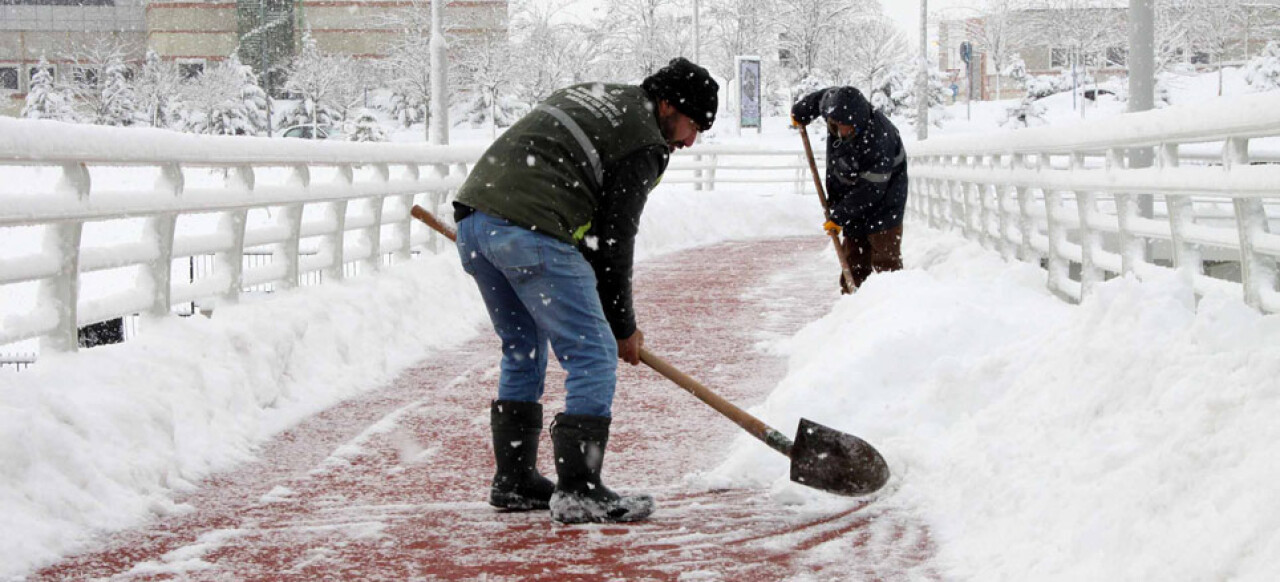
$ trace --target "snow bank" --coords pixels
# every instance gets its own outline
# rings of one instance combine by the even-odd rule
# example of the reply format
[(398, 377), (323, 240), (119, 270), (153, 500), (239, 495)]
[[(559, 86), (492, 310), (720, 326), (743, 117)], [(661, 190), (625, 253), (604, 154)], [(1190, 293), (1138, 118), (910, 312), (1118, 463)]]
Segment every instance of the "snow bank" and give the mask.
[[(1280, 316), (1263, 316), (1231, 297), (1208, 297), (1194, 310), (1191, 289), (1177, 276), (1145, 284), (1123, 278), (1103, 284), (1096, 295), (1079, 307), (1063, 303), (1044, 292), (1042, 271), (1023, 264), (1008, 264), (972, 243), (924, 229), (911, 229), (905, 248), (908, 271), (873, 277), (857, 295), (843, 298), (828, 315), (775, 347), (790, 355), (788, 375), (757, 412), (770, 423), (790, 433), (801, 415), (870, 440), (884, 453), (896, 475), (877, 502), (927, 519), (947, 577), (995, 580), (1121, 580), (1280, 579), (1280, 496), (1271, 485), (1280, 477), (1280, 425), (1273, 421), (1280, 413)], [(771, 484), (779, 502), (832, 503), (832, 497), (787, 482), (785, 459), (742, 436), (729, 459), (706, 478), (717, 483)]]
[[(190, 509), (175, 505), (174, 497), (207, 476), (252, 458), (258, 444), (319, 410), (389, 382), (405, 367), (486, 331), (487, 320), (472, 281), (463, 273), (454, 254), (449, 252), (389, 268), (381, 275), (275, 294), (268, 300), (219, 309), (212, 318), (170, 318), (143, 327), (137, 340), (60, 356), (46, 356), (28, 372), (0, 374), (0, 577), (16, 576), (82, 546), (90, 534), (133, 526), (153, 516)], [(660, 189), (648, 203), (638, 244), (642, 257), (734, 238), (812, 232), (816, 201), (810, 196), (756, 196)]]

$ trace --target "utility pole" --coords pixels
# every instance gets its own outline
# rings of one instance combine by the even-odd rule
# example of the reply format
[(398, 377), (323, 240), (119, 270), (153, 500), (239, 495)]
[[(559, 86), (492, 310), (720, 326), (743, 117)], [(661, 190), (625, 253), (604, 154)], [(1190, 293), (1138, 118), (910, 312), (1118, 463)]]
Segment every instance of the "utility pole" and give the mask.
[(269, 52), (267, 48), (268, 33), (266, 4), (267, 0), (259, 0), (260, 6), (258, 28), (258, 37), (260, 48), (260, 69), (262, 77), (262, 82), (266, 96), (267, 137), (272, 137), (272, 101), (269, 71)]
[(429, 143), (433, 145), (448, 145), (447, 74), (447, 46), (443, 31), (443, 0), (430, 0), (431, 16), (431, 37), (429, 46), (431, 65), (431, 95), (429, 109), (430, 118)]
[[(1149, 110), (1154, 107), (1154, 0), (1129, 0), (1129, 51), (1128, 58), (1129, 78), (1128, 82), (1129, 96), (1127, 111), (1132, 113)], [(1129, 167), (1149, 167), (1153, 164), (1154, 156), (1151, 148), (1136, 148), (1129, 151)], [(1149, 195), (1142, 204), (1149, 206), (1151, 202)]]
[(929, 108), (928, 89), (929, 65), (928, 52), (927, 15), (927, 0), (921, 0), (920, 17), (920, 65), (917, 77), (917, 115), (916, 126), (917, 140), (924, 141), (928, 136), (928, 112)]
[(700, 59), (700, 44), (699, 7), (699, 0), (693, 0), (693, 12), (692, 16), (693, 28), (693, 61), (701, 66)]
[[(1154, 107), (1154, 0), (1129, 0), (1128, 36), (1129, 44), (1128, 64), (1129, 72), (1129, 98), (1126, 111), (1132, 113), (1150, 110)], [(1130, 149), (1128, 153), (1128, 168), (1141, 168), (1153, 166), (1154, 153), (1151, 147)], [(1150, 193), (1138, 196), (1138, 214), (1149, 218), (1154, 216), (1154, 198)]]

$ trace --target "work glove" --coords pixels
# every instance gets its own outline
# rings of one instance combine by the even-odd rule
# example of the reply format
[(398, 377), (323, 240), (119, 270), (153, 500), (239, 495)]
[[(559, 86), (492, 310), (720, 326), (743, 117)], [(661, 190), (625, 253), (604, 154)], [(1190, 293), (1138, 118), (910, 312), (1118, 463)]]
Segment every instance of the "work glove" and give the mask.
[(828, 233), (838, 235), (841, 233), (841, 227), (830, 220), (827, 220), (823, 225), (824, 230)]

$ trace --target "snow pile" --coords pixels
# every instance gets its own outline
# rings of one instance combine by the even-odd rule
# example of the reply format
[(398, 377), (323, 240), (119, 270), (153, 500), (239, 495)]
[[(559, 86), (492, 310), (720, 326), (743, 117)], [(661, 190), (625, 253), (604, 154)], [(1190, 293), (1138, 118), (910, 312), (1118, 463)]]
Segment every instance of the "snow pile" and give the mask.
[[(1194, 309), (1191, 289), (1177, 276), (1146, 284), (1123, 278), (1101, 285), (1097, 294), (1080, 306), (1066, 305), (1044, 292), (1042, 271), (1024, 264), (1008, 264), (972, 243), (921, 228), (906, 238), (907, 271), (873, 277), (857, 295), (842, 298), (830, 314), (776, 347), (790, 354), (789, 374), (757, 412), (768, 423), (790, 433), (802, 416), (867, 439), (882, 451), (896, 475), (877, 502), (927, 519), (946, 573), (957, 578), (1058, 580), (1277, 579), (1280, 573), (1280, 496), (1270, 484), (1280, 478), (1280, 426), (1273, 421), (1280, 412), (1280, 316), (1263, 316), (1232, 297), (1208, 297)], [(742, 436), (728, 461), (707, 477), (715, 483), (771, 484), (780, 503), (832, 503), (832, 497), (787, 482), (785, 458)]]
[[(68, 355), (47, 355), (29, 371), (0, 375), (0, 577), (18, 575), (78, 547), (92, 532), (130, 527), (151, 516), (190, 509), (174, 504), (174, 496), (208, 475), (252, 458), (257, 444), (314, 413), (392, 380), (405, 367), (486, 331), (487, 319), (473, 284), (451, 251), (387, 268), (381, 275), (275, 294), (268, 300), (217, 309), (213, 317), (170, 318), (144, 326), (136, 340)], [(813, 197), (706, 194), (660, 191), (651, 196), (638, 245), (647, 256), (726, 239), (799, 233), (813, 221), (796, 219), (798, 208), (812, 211)]]

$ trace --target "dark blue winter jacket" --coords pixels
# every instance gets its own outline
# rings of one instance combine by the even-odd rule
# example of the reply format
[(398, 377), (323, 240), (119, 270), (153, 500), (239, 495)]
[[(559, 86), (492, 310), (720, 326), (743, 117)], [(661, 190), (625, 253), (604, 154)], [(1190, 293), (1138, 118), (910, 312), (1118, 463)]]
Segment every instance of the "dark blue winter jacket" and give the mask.
[(832, 221), (841, 226), (847, 235), (864, 235), (890, 229), (902, 224), (907, 196), (907, 167), (905, 151), (896, 127), (879, 111), (874, 109), (856, 88), (846, 86), (823, 89), (806, 96), (793, 105), (792, 116), (800, 123), (806, 125), (819, 117), (856, 127), (856, 134), (844, 140), (835, 133), (828, 133), (826, 185)]

